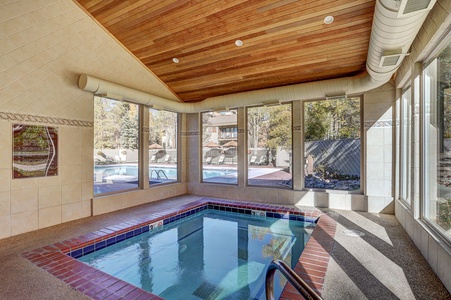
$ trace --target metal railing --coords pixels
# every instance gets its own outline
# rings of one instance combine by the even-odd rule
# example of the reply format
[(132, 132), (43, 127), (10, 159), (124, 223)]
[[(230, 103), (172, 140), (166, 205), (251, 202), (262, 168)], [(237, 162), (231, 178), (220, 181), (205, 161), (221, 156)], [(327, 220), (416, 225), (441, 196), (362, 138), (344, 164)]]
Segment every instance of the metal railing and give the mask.
[(279, 270), (280, 272), (293, 286), (305, 299), (318, 300), (322, 300), (322, 298), (302, 279), (284, 262), (280, 260), (273, 260), (269, 266), (266, 275), (266, 300), (276, 300), (274, 296), (274, 276), (276, 271)]
[(168, 179), (167, 175), (165, 174), (164, 170), (151, 170), (150, 176), (148, 177), (153, 178), (152, 175), (155, 171), (156, 179)]

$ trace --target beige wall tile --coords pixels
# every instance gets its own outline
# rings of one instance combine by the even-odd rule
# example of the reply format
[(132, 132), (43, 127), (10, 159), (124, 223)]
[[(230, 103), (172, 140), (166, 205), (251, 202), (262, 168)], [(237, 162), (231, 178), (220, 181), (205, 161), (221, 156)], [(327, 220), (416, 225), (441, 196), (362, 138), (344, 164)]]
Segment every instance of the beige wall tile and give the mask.
[(11, 217), (11, 235), (15, 235), (35, 230), (39, 229), (38, 228), (38, 210), (32, 210), (34, 211), (20, 212), (22, 213), (12, 214)]
[(311, 192), (299, 191), (295, 191), (294, 194), (294, 205), (305, 206), (314, 206), (314, 200), (313, 193)]
[(0, 165), (0, 169), (6, 169), (11, 170), (12, 160), (12, 139), (11, 137), (12, 127), (11, 123), (2, 121), (0, 121), (0, 141), (2, 141), (2, 145), (0, 148), (0, 159), (1, 163)]
[(61, 173), (61, 185), (68, 185), (77, 184), (81, 183), (81, 166), (73, 165), (71, 166), (62, 166), (60, 167)]
[(38, 189), (28, 189), (30, 190), (25, 190), (11, 191), (11, 214), (15, 214), (30, 211), (34, 211), (38, 209)]
[(40, 209), (44, 208), (57, 206), (60, 207), (62, 203), (62, 195), (61, 186), (50, 186), (48, 187), (43, 187), (39, 188), (39, 207)]
[(82, 184), (80, 183), (75, 183), (77, 184), (65, 185), (61, 186), (62, 191), (62, 195), (61, 200), (62, 198), (62, 204), (66, 204), (70, 203), (81, 202), (82, 200)]
[(58, 224), (60, 224), (62, 219), (62, 215), (61, 206), (57, 206), (53, 207), (49, 207), (45, 208), (39, 210), (39, 228), (43, 228), (51, 226)]
[[(61, 184), (61, 176), (50, 176), (46, 177), (42, 177), (38, 178), (38, 184), (39, 188), (44, 187), (56, 186), (60, 186)], [(60, 171), (62, 170), (58, 170), (58, 173), (62, 172)]]
[(83, 182), (82, 185), (82, 201), (88, 201), (94, 197), (93, 193), (94, 187), (94, 183), (92, 182)]
[(91, 200), (87, 201), (82, 201), (81, 216), (84, 217), (88, 217), (92, 215), (91, 210)]
[(11, 231), (10, 224), (10, 215), (3, 215), (5, 216), (0, 216), (0, 239), (5, 238), (10, 236), (10, 229)]
[(369, 196), (367, 197), (368, 201), (368, 212), (373, 212), (378, 213), (382, 211), (386, 208), (385, 199), (384, 197), (373, 196)]
[(33, 189), (37, 189), (38, 187), (39, 179), (37, 178), (22, 178), (18, 179), (15, 179), (11, 180), (11, 190), (20, 190)]
[(10, 196), (10, 192), (0, 192), (0, 216), (2, 216), (9, 215), (11, 211), (10, 206), (11, 208)]
[(63, 204), (62, 207), (62, 222), (66, 222), (78, 219), (82, 217), (82, 207), (81, 202), (77, 202), (75, 203)]
[(3, 184), (0, 184), (0, 192), (6, 191), (10, 191), (10, 184), (12, 175), (11, 170), (12, 169), (0, 169), (0, 182)]
[(329, 198), (328, 196), (329, 206), (331, 208), (338, 209), (350, 209), (350, 207), (348, 208), (346, 205), (346, 194), (336, 194), (328, 193)]

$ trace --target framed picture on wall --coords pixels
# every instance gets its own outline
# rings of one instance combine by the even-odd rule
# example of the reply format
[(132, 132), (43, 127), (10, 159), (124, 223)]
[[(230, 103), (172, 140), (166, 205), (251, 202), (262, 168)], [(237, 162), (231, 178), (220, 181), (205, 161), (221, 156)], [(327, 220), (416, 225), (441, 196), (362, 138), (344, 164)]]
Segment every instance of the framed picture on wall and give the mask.
[(58, 129), (59, 128), (39, 125), (12, 124), (13, 152), (13, 179), (35, 177), (56, 176), (58, 173)]

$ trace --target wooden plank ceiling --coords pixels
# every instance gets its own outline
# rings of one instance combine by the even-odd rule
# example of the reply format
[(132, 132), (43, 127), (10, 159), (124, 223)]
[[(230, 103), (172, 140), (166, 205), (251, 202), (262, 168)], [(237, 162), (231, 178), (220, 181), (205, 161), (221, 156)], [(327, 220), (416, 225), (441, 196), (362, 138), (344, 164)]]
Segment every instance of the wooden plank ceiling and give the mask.
[[(375, 4), (375, 0), (196, 0), (189, 1), (185, 0), (77, 0), (82, 7), (168, 86), (182, 101), (198, 101), (209, 97), (264, 88), (354, 75), (364, 71)], [(323, 20), (329, 14), (336, 20), (327, 26)], [(239, 39), (244, 45), (238, 48), (234, 42)], [(172, 58), (177, 58), (180, 63), (174, 63)]]

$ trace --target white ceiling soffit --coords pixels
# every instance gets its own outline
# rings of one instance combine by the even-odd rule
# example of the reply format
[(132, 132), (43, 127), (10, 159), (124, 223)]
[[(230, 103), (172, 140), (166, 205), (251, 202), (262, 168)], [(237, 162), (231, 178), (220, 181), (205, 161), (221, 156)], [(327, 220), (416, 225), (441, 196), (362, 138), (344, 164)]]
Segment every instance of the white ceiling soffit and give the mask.
[[(79, 77), (79, 88), (104, 96), (113, 95), (114, 99), (127, 100), (159, 109), (183, 113), (193, 113), (212, 110), (222, 110), (226, 108), (238, 107), (269, 103), (299, 100), (320, 99), (332, 94), (359, 94), (374, 89), (388, 82), (399, 66), (417, 34), (435, 0), (431, 0), (426, 9), (418, 10), (398, 17), (398, 11), (400, 7), (400, 0), (377, 0), (375, 10), (369, 47), (365, 74), (352, 77), (333, 79), (251, 91), (208, 98), (202, 101), (194, 103), (181, 103), (113, 83), (84, 74)], [(382, 57), (389, 51), (398, 51), (400, 56), (395, 65), (388, 65), (381, 64)], [(414, 0), (402, 0), (401, 3), (408, 1)]]

